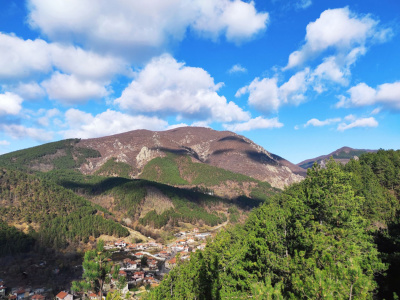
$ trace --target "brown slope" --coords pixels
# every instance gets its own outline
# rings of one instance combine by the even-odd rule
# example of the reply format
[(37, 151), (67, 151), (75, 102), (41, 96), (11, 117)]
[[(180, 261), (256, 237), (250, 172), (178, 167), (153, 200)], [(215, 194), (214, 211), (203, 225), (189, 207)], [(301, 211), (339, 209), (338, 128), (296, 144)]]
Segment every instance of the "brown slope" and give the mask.
[(87, 174), (95, 173), (107, 160), (114, 157), (119, 161), (130, 164), (136, 171), (136, 177), (148, 162), (155, 157), (164, 157), (168, 152), (180, 155), (189, 155), (198, 162), (207, 164), (252, 177), (262, 181), (268, 181), (272, 186), (282, 188), (287, 185), (301, 180), (302, 176), (298, 175), (302, 170), (298, 167), (276, 155), (270, 153), (247, 138), (228, 131), (218, 131), (207, 128), (197, 127), (183, 127), (170, 130), (154, 132), (146, 130), (137, 130), (111, 136), (93, 139), (81, 140), (76, 146), (91, 148), (97, 150), (101, 153), (101, 158), (90, 158), (89, 163), (81, 166), (81, 171)]
[(316, 161), (319, 164), (324, 165), (324, 162), (330, 158), (332, 156), (334, 160), (343, 164), (345, 164), (349, 162), (351, 158), (357, 157), (362, 154), (364, 153), (371, 152), (377, 152), (377, 150), (360, 149), (356, 149), (345, 146), (334, 151), (327, 155), (322, 155), (315, 158), (304, 160), (296, 165), (304, 169), (310, 168)]

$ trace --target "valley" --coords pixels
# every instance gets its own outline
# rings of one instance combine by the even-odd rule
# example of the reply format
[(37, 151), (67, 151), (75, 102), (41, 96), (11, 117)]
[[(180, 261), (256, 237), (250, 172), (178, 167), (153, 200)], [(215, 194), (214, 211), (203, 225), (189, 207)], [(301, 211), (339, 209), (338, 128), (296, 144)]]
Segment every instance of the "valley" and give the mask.
[[(357, 150), (345, 147), (330, 154), (330, 158), (323, 156), (295, 165), (265, 150), (244, 137), (228, 132), (219, 132), (208, 129), (187, 127), (164, 132), (135, 131), (108, 137), (86, 140), (70, 139), (10, 153), (0, 156), (0, 222), (1, 260), (4, 267), (0, 276), (7, 285), (7, 292), (18, 297), (18, 289), (43, 294), (50, 298), (66, 291), (66, 295), (98, 297), (99, 287), (104, 294), (121, 293), (135, 299), (169, 299), (173, 279), (172, 293), (191, 300), (196, 295), (205, 299), (256, 296), (269, 289), (277, 295), (294, 295), (305, 292), (301, 284), (311, 284), (322, 270), (332, 269), (329, 274), (339, 274), (335, 267), (314, 260), (333, 256), (328, 250), (332, 247), (343, 247), (341, 256), (332, 259), (342, 265), (356, 253), (362, 260), (367, 252), (371, 253), (371, 272), (363, 267), (343, 267), (357, 269), (367, 286), (354, 286), (360, 293), (376, 291), (378, 281), (384, 289), (397, 290), (390, 282), (385, 285), (384, 272), (396, 279), (396, 254), (400, 252), (393, 243), (397, 238), (397, 215), (399, 211), (399, 185), (398, 168), (400, 164), (398, 152), (388, 151)], [(92, 281), (92, 287), (87, 289), (85, 267), (90, 265), (88, 254), (93, 259), (103, 259), (106, 267), (102, 279)], [(316, 264), (314, 272), (306, 272), (296, 263), (307, 257), (306, 263)], [(347, 245), (352, 244), (361, 246), (350, 251)], [(378, 290), (379, 296), (388, 294), (382, 289)], [(104, 242), (104, 250), (94, 250)], [(299, 277), (287, 277), (290, 272)], [(265, 275), (269, 280), (260, 281)], [(378, 250), (385, 254), (378, 256)]]

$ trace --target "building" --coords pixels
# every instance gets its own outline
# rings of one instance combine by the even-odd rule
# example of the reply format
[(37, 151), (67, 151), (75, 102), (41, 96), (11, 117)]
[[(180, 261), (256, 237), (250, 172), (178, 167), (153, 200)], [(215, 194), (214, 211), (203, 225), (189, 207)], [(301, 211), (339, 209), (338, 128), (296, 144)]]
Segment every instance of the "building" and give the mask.
[(56, 300), (73, 300), (73, 295), (66, 293), (68, 292), (62, 291), (60, 292), (56, 295)]

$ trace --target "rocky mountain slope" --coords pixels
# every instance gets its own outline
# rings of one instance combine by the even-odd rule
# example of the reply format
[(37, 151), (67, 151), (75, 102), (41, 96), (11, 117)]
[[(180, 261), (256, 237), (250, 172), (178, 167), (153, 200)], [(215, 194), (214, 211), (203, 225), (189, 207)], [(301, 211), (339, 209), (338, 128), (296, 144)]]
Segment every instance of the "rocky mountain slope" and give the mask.
[(331, 153), (326, 155), (322, 155), (318, 157), (310, 159), (304, 160), (296, 165), (304, 169), (306, 169), (311, 168), (315, 161), (316, 162), (324, 166), (325, 165), (325, 161), (327, 160), (332, 156), (334, 160), (343, 164), (345, 164), (350, 161), (351, 157), (352, 158), (358, 157), (364, 153), (371, 152), (377, 152), (377, 150), (358, 149), (354, 149), (349, 147), (343, 147)]
[(305, 173), (303, 169), (276, 155), (270, 153), (247, 138), (228, 131), (216, 131), (208, 128), (194, 127), (183, 127), (166, 131), (155, 132), (146, 130), (138, 130), (106, 137), (82, 140), (75, 145), (79, 148), (92, 149), (99, 152), (101, 156), (87, 158), (87, 162), (80, 166), (81, 172), (85, 174), (93, 174), (99, 171), (110, 160), (126, 164), (132, 168), (129, 173), (132, 178), (136, 178), (140, 176), (145, 166), (153, 159), (159, 157), (164, 158), (170, 154), (189, 157), (193, 163), (205, 164), (249, 176), (258, 180), (268, 182), (274, 187), (282, 188), (294, 182), (299, 182)]

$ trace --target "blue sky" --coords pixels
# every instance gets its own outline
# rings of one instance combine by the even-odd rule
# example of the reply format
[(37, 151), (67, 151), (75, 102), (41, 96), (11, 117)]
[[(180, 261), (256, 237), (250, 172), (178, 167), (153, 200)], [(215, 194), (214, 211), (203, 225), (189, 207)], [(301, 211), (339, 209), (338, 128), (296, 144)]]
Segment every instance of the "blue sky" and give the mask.
[(0, 154), (66, 138), (93, 138), (137, 129), (164, 130), (185, 125), (210, 127), (217, 130), (230, 130), (246, 136), (270, 151), (296, 163), (305, 159), (331, 152), (342, 146), (373, 149), (400, 149), (400, 2), (396, 0), (333, 1), (299, 0), (244, 1), (240, 0), (153, 0), (142, 1), (70, 0), (36, 0), (20, 1), (0, 0)]

